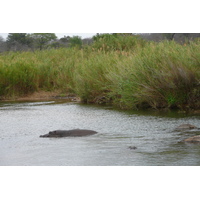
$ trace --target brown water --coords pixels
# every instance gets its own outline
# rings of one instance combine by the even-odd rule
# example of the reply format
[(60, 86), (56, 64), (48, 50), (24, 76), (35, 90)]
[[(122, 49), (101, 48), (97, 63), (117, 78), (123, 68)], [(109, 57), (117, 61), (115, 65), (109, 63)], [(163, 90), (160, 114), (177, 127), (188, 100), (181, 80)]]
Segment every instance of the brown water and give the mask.
[[(189, 116), (185, 114), (179, 114), (172, 112), (165, 113), (147, 112), (129, 112), (113, 110), (111, 107), (102, 107), (72, 103), (49, 101), (44, 102), (0, 103), (0, 166), (8, 166), (12, 165), (17, 166), (62, 166), (126, 166), (145, 166), (152, 165), (156, 166), (163, 165), (171, 166), (176, 165), (182, 165), (186, 166), (191, 165), (200, 165), (200, 145), (179, 143), (179, 141), (199, 133), (194, 132), (188, 133), (173, 132), (174, 128), (183, 123), (189, 123), (199, 127), (200, 116)], [(40, 138), (39, 136), (53, 130), (60, 129), (77, 129), (75, 128), (96, 130), (99, 134), (84, 137), (64, 138)], [(129, 149), (129, 146), (136, 146), (138, 149)]]

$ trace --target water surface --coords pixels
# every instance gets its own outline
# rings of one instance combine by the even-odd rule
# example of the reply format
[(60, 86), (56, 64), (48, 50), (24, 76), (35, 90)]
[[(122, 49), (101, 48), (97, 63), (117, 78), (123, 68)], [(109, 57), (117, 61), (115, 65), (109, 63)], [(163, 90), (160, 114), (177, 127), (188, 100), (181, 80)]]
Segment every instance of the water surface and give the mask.
[[(158, 166), (162, 165), (171, 166), (177, 165), (179, 166), (200, 165), (200, 145), (179, 143), (179, 141), (196, 134), (195, 132), (187, 133), (173, 132), (174, 128), (183, 123), (189, 123), (199, 127), (200, 116), (194, 115), (179, 114), (172, 112), (165, 113), (149, 112), (129, 112), (114, 110), (110, 107), (102, 107), (65, 102), (45, 101), (47, 102), (20, 102), (16, 103), (6, 102), (0, 104), (0, 166), (7, 166), (70, 166), (150, 166), (148, 165)], [(40, 138), (39, 136), (53, 130), (62, 129), (77, 129), (75, 128), (96, 130), (98, 134), (84, 137), (50, 138)], [(129, 146), (135, 146), (138, 148), (134, 150), (129, 149)]]

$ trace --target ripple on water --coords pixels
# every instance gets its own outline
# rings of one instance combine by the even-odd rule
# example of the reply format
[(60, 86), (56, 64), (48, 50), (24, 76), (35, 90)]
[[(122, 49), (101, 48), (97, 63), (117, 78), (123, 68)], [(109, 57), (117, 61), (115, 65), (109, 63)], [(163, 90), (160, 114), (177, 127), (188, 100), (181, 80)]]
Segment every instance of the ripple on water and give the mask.
[[(182, 165), (200, 165), (200, 146), (180, 144), (178, 142), (192, 133), (187, 133), (173, 132), (174, 128), (183, 123), (189, 123), (199, 127), (199, 116), (180, 116), (174, 117), (155, 114), (134, 112), (126, 112), (100, 107), (84, 105), (72, 103), (62, 103), (57, 104), (53, 101), (48, 101), (44, 102), (5, 103), (0, 105), (0, 118), (1, 122), (0, 129), (0, 165), (71, 165), (69, 166), (84, 165), (100, 166), (109, 165)], [(40, 138), (39, 136), (47, 133), (52, 130), (63, 129), (76, 129), (74, 128), (90, 129), (99, 132), (94, 135), (86, 137), (66, 138)], [(138, 148), (134, 150), (129, 149), (128, 146), (135, 146)]]

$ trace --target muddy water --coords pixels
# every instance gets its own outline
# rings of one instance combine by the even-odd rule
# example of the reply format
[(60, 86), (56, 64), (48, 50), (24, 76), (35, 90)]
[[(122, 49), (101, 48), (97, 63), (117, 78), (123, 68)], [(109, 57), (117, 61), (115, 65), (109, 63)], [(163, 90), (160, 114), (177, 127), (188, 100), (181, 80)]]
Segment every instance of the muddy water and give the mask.
[[(73, 103), (48, 101), (44, 102), (29, 102), (13, 103), (5, 102), (0, 104), (0, 166), (7, 166), (82, 166), (147, 166), (151, 165), (156, 166), (172, 166), (176, 165), (181, 166), (200, 165), (200, 145), (178, 143), (179, 141), (199, 133), (194, 132), (188, 133), (173, 132), (174, 128), (183, 123), (190, 123), (196, 126), (200, 127), (200, 116), (173, 113), (137, 112), (127, 112), (114, 110), (109, 107), (101, 107), (84, 105)], [(53, 130), (60, 129), (77, 129), (75, 128), (96, 130), (99, 134), (84, 137), (60, 138), (40, 138), (39, 136)], [(134, 146), (138, 149), (129, 149), (129, 146)]]

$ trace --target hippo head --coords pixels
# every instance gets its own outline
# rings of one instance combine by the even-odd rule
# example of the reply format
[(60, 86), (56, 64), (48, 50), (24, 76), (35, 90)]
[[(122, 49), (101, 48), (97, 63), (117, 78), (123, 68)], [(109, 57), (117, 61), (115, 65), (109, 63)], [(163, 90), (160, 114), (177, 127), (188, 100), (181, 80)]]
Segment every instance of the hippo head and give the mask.
[(60, 137), (60, 133), (57, 131), (50, 131), (48, 135), (50, 135), (47, 137)]
[(42, 137), (59, 137), (60, 136), (58, 132), (56, 131), (51, 131), (47, 134), (39, 136)]

